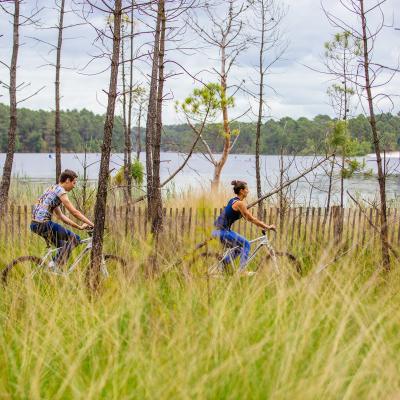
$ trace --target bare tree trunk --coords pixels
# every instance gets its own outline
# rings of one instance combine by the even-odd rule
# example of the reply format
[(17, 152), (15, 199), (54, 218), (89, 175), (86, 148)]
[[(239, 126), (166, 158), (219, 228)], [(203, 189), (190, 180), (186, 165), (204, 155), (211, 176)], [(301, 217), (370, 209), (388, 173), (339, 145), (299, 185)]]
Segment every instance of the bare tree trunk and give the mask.
[(331, 208), (330, 207), (332, 192), (333, 180), (333, 176), (335, 160), (335, 156), (333, 156), (333, 158), (331, 162), (331, 168), (329, 174), (329, 175), (328, 194), (326, 206), (327, 209)]
[(123, 164), (124, 172), (124, 179), (125, 185), (124, 190), (125, 198), (126, 202), (129, 202), (130, 196), (127, 183), (130, 176), (131, 176), (130, 169), (130, 164), (128, 160), (129, 152), (130, 152), (129, 145), (130, 133), (129, 133), (127, 117), (127, 96), (126, 83), (125, 60), (125, 52), (123, 40), (121, 44), (121, 49), (122, 81), (122, 92), (123, 90), (122, 99), (123, 122), (124, 138), (124, 166)]
[[(260, 143), (263, 108), (264, 80), (264, 70), (263, 59), (265, 39), (265, 32), (264, 28), (265, 24), (265, 12), (264, 5), (262, 2), (261, 13), (261, 38), (259, 54), (259, 71), (260, 81), (259, 83), (258, 114), (256, 130), (256, 147), (255, 151), (256, 171), (257, 198), (260, 198), (262, 195), (261, 176), (260, 171)], [(263, 216), (263, 202), (259, 202), (257, 212), (258, 219), (262, 220)]]
[(322, 225), (325, 226), (327, 220), (330, 207), (332, 192), (333, 180), (333, 176), (335, 160), (335, 156), (333, 156), (331, 163), (331, 168), (329, 174), (328, 194), (327, 198), (326, 207), (326, 212), (325, 212), (323, 221)]
[(341, 165), (340, 185), (340, 205), (343, 210), (344, 207), (344, 180), (343, 173), (345, 165), (345, 156), (346, 155), (342, 154)]
[(151, 219), (153, 214), (152, 210), (153, 206), (153, 196), (154, 192), (153, 189), (154, 185), (153, 180), (153, 141), (155, 128), (157, 107), (157, 91), (158, 69), (158, 64), (161, 21), (160, 12), (157, 16), (153, 55), (152, 70), (150, 86), (148, 108), (146, 126), (146, 141), (145, 145), (146, 149), (146, 163), (147, 185), (147, 197), (148, 203), (147, 218)]
[(142, 104), (139, 104), (139, 111), (137, 123), (136, 140), (136, 156), (137, 160), (140, 160), (141, 146), (141, 126), (142, 108)]
[(87, 280), (89, 288), (93, 290), (97, 290), (99, 283), (104, 231), (108, 181), (109, 177), (109, 166), (112, 138), (114, 119), (115, 105), (117, 94), (118, 66), (120, 53), (121, 31), (121, 0), (115, 0), (113, 14), (114, 18), (113, 27), (113, 47), (110, 78), (108, 94), (108, 101), (106, 117), (104, 128), (104, 136), (103, 141), (99, 175), (98, 188), (95, 207), (95, 224), (93, 236), (93, 245), (91, 255), (91, 263), (90, 267), (87, 271)]
[(162, 200), (160, 182), (160, 149), (162, 129), (162, 108), (163, 98), (164, 76), (165, 35), (166, 27), (165, 5), (164, 0), (159, 0), (159, 14), (158, 18), (161, 18), (159, 51), (158, 54), (158, 80), (157, 103), (156, 124), (156, 128), (154, 132), (153, 145), (153, 198), (152, 221), (152, 233), (158, 235), (162, 229), (163, 220), (162, 207)]
[[(230, 151), (231, 141), (231, 134), (228, 117), (228, 107), (225, 101), (222, 105), (223, 126), (224, 136), (224, 144), (222, 153), (221, 157), (214, 167), (214, 174), (213, 179), (211, 184), (211, 188), (213, 191), (218, 190), (219, 186), (221, 173), (224, 166), (227, 160)], [(221, 97), (226, 99), (227, 93), (227, 82), (225, 48), (225, 44), (221, 48)]]
[(14, 6), (15, 4), (13, 23), (13, 46), (10, 70), (10, 83), (9, 87), (10, 107), (10, 118), (8, 134), (8, 141), (7, 152), (3, 170), (2, 180), (0, 190), (0, 215), (4, 212), (8, 199), (15, 148), (16, 140), (17, 118), (16, 82), (17, 59), (19, 47), (19, 12), (20, 0), (14, 0)]
[(359, 0), (360, 10), (360, 14), (362, 25), (362, 31), (363, 53), (364, 61), (365, 83), (365, 88), (367, 93), (367, 97), (370, 117), (369, 120), (372, 132), (374, 148), (377, 160), (378, 176), (378, 180), (380, 193), (380, 197), (381, 243), (383, 265), (386, 270), (390, 270), (390, 258), (388, 245), (388, 234), (387, 217), (386, 202), (385, 179), (385, 175), (382, 166), (381, 152), (375, 117), (369, 70), (369, 55), (370, 51), (368, 47), (368, 39), (367, 26), (366, 17), (364, 9), (364, 0)]
[[(201, 39), (208, 44), (218, 49), (220, 64), (220, 72), (214, 70), (219, 79), (221, 88), (220, 92), (221, 98), (222, 123), (224, 136), (222, 154), (218, 161), (212, 157), (212, 163), (214, 166), (213, 178), (211, 182), (211, 190), (216, 191), (219, 187), (220, 179), (223, 168), (232, 149), (231, 140), (231, 133), (228, 115), (229, 98), (227, 98), (228, 84), (227, 86), (228, 76), (238, 57), (249, 45), (249, 39), (248, 35), (244, 36), (242, 31), (244, 26), (243, 14), (249, 7), (251, 2), (244, 2), (241, 0), (225, 0), (222, 4), (227, 5), (227, 12), (219, 16), (214, 7), (215, 2), (204, 2), (204, 9), (212, 25), (206, 29), (199, 22), (192, 19), (193, 28)], [(211, 149), (202, 137), (201, 139), (207, 150), (210, 156), (211, 154)]]
[(129, 173), (126, 177), (127, 181), (127, 188), (129, 200), (130, 202), (132, 195), (132, 176), (131, 171), (132, 159), (131, 161), (132, 145), (131, 137), (132, 129), (132, 113), (133, 101), (132, 97), (133, 85), (133, 41), (134, 37), (133, 35), (134, 31), (133, 16), (133, 9), (134, 3), (132, 0), (131, 5), (131, 9), (130, 22), (131, 26), (130, 35), (130, 49), (129, 72), (129, 88), (128, 111), (128, 133), (125, 139), (125, 145), (127, 153), (127, 161)]
[[(280, 225), (279, 229), (281, 233), (283, 230), (285, 213), (286, 211), (286, 203), (284, 197), (283, 189), (279, 191), (279, 201)], [(280, 165), (279, 169), (280, 171), (280, 175), (279, 186), (282, 187), (284, 183), (284, 170), (283, 151), (283, 147), (281, 147), (280, 161)], [(262, 219), (264, 215), (262, 215), (258, 218)]]
[(87, 144), (85, 140), (84, 150), (84, 154), (83, 173), (82, 192), (82, 210), (85, 215), (87, 212), (87, 185), (88, 181), (87, 172), (88, 167), (87, 162)]
[(55, 145), (56, 167), (56, 184), (58, 180), (61, 173), (61, 129), (60, 106), (60, 79), (61, 57), (61, 53), (63, 34), (63, 26), (64, 14), (65, 0), (61, 0), (58, 30), (58, 36), (56, 62), (56, 68), (55, 91)]
[[(344, 109), (343, 120), (345, 121), (346, 137), (347, 135), (347, 125), (348, 103), (348, 91), (347, 82), (348, 76), (347, 78), (346, 64), (347, 66), (346, 59), (346, 50), (344, 47), (343, 52), (343, 57), (344, 61), (343, 64), (344, 98)], [(340, 183), (340, 205), (343, 210), (344, 204), (344, 179), (343, 174), (345, 163), (345, 149), (342, 145), (342, 157)]]

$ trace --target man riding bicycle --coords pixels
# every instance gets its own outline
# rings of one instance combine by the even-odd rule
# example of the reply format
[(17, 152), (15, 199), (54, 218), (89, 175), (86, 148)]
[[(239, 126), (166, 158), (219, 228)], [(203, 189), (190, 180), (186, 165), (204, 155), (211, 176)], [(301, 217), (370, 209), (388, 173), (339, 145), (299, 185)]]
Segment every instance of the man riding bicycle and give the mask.
[[(74, 171), (66, 169), (60, 175), (58, 184), (50, 186), (38, 199), (33, 209), (32, 216), (32, 221), (30, 227), (31, 231), (42, 237), (47, 241), (51, 242), (55, 247), (59, 249), (53, 261), (51, 261), (49, 267), (54, 268), (64, 265), (68, 259), (71, 252), (80, 242), (80, 237), (74, 233), (60, 225), (52, 221), (53, 212), (61, 221), (74, 228), (82, 230), (95, 226), (90, 220), (74, 207), (68, 198), (67, 192), (73, 190), (76, 184), (78, 175)], [(84, 223), (79, 225), (63, 214), (60, 208), (61, 204), (76, 218)]]
[(237, 196), (229, 200), (227, 205), (214, 223), (214, 224), (217, 229), (212, 232), (212, 237), (218, 237), (223, 244), (233, 247), (238, 247), (222, 261), (224, 265), (229, 264), (231, 260), (229, 258), (231, 254), (234, 259), (240, 255), (240, 263), (239, 272), (243, 273), (246, 265), (250, 250), (250, 243), (246, 238), (231, 230), (232, 224), (237, 220), (243, 217), (248, 221), (260, 227), (265, 230), (276, 230), (275, 225), (268, 225), (254, 217), (248, 210), (245, 201), (244, 201), (249, 192), (246, 182), (235, 180), (231, 182), (234, 192)]

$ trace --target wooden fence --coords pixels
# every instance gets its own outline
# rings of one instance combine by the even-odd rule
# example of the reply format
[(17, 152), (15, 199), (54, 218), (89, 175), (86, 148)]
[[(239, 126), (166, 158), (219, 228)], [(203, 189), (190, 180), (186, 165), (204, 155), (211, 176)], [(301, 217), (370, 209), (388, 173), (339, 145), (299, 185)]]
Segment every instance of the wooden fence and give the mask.
[[(337, 207), (325, 208), (300, 207), (287, 209), (283, 212), (277, 208), (267, 208), (264, 212), (264, 221), (275, 224), (278, 229), (276, 240), (287, 248), (291, 248), (301, 241), (303, 244), (309, 242), (324, 244), (339, 240), (348, 241), (362, 245), (378, 239), (378, 233), (371, 226), (367, 219), (371, 220), (375, 225), (379, 227), (379, 211), (372, 208), (366, 209), (366, 215), (356, 208), (349, 208), (341, 209)], [(185, 241), (197, 241), (208, 238), (213, 228), (213, 223), (221, 209), (164, 208), (164, 234), (173, 245)], [(146, 209), (142, 207), (130, 207), (123, 206), (107, 208), (106, 225), (109, 233), (117, 237), (126, 236), (134, 240), (146, 239), (150, 232), (150, 225), (146, 217)], [(4, 216), (0, 221), (0, 246), (18, 241), (21, 243), (31, 237), (29, 227), (31, 210), (30, 206), (22, 205), (11, 205)], [(396, 207), (388, 210), (389, 241), (394, 245), (400, 245), (400, 237), (399, 220), (397, 216), (400, 212)], [(234, 226), (234, 230), (250, 239), (260, 235), (260, 229), (244, 220), (239, 220)], [(339, 229), (342, 222), (343, 230)]]

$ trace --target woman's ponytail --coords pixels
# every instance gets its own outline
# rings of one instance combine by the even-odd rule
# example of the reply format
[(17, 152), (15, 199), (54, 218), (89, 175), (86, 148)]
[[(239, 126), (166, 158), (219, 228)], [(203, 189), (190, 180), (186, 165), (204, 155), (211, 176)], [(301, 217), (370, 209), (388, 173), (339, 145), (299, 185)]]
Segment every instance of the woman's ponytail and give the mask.
[(235, 194), (239, 194), (240, 190), (245, 189), (247, 187), (247, 183), (243, 181), (235, 180), (234, 179), (231, 183), (232, 187), (233, 185), (233, 190)]

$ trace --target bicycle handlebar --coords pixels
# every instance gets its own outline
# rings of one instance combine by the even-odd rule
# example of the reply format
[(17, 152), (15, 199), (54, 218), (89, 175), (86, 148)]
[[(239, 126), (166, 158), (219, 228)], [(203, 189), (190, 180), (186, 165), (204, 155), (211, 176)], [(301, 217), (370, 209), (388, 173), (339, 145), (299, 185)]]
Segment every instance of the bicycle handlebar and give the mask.
[[(267, 232), (268, 231), (266, 229), (262, 229), (261, 231), (264, 236), (266, 235)], [(269, 231), (271, 231), (276, 234), (276, 230), (275, 229), (272, 229), (268, 230)]]
[[(93, 236), (94, 228), (95, 227), (88, 227), (90, 228), (86, 228), (85, 230), (90, 237)], [(106, 226), (105, 228), (104, 226), (104, 230), (107, 230)]]

